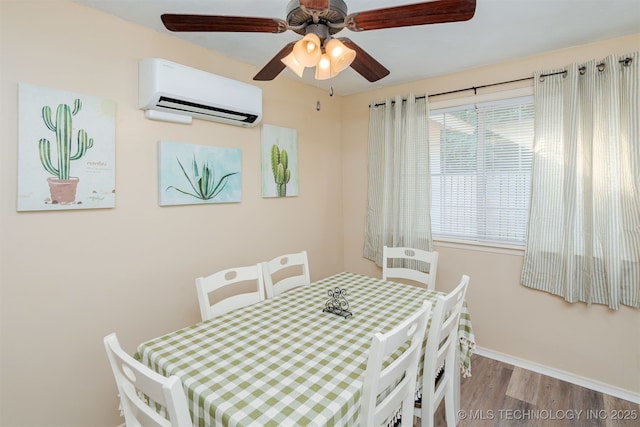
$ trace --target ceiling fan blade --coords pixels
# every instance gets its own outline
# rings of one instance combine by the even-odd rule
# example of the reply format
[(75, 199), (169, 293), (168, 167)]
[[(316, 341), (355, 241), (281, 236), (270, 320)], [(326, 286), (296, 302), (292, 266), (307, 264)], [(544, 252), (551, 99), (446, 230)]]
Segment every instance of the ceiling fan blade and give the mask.
[(163, 14), (161, 17), (163, 23), (168, 30), (176, 32), (251, 32), (280, 33), (285, 32), (288, 28), (288, 24), (283, 20), (275, 18), (244, 17), (217, 15), (200, 15), (178, 14)]
[(356, 53), (355, 59), (350, 66), (370, 82), (374, 82), (379, 80), (388, 75), (390, 71), (371, 56), (350, 39), (346, 38), (340, 38), (338, 39), (349, 48), (353, 49)]
[(476, 0), (436, 0), (432, 1), (360, 12), (348, 15), (345, 19), (346, 27), (354, 31), (372, 30), (379, 29), (451, 22), (470, 20), (475, 15)]
[(253, 78), (253, 80), (262, 81), (268, 81), (272, 80), (280, 74), (284, 70), (286, 66), (281, 60), (289, 54), (293, 49), (295, 42), (290, 42), (275, 55)]
[(307, 9), (324, 10), (329, 8), (330, 1), (328, 0), (300, 0), (299, 2), (301, 6), (303, 6), (307, 8)]

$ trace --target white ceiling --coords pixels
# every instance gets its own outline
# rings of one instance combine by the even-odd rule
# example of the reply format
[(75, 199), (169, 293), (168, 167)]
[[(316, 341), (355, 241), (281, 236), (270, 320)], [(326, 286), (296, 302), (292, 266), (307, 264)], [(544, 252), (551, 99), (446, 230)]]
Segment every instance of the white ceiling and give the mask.
[[(391, 71), (390, 75), (374, 83), (369, 82), (350, 68), (331, 80), (320, 82), (313, 80), (313, 69), (306, 69), (303, 79), (306, 83), (326, 89), (332, 86), (335, 94), (345, 95), (502, 62), (536, 54), (640, 32), (640, 0), (477, 0), (476, 14), (470, 21), (410, 27), (354, 32), (344, 29), (338, 36), (347, 36)], [(286, 0), (75, 0), (74, 1), (158, 31), (216, 51), (224, 55), (256, 66), (256, 73), (287, 43), (301, 38), (291, 30), (281, 34), (261, 33), (173, 33), (165, 29), (159, 17), (164, 13), (209, 14), (262, 17), (286, 19)], [(419, 2), (416, 0), (346, 0), (350, 13)], [(299, 79), (294, 73), (286, 70), (276, 78)]]

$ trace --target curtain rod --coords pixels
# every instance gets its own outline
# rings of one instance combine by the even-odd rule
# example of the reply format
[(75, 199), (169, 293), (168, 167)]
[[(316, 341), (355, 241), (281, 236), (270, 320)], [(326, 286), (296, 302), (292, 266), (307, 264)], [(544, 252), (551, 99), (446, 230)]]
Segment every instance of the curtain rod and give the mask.
[[(473, 90), (475, 95), (477, 94), (477, 90), (485, 88), (519, 82), (534, 79), (534, 77), (527, 77), (523, 78), (477, 86), (474, 86), (462, 89), (455, 90), (433, 94), (428, 95), (429, 98), (439, 96), (462, 92)], [(539, 76), (540, 81), (544, 81), (545, 77), (562, 74), (567, 74), (566, 70), (553, 73), (543, 74)], [(633, 59), (629, 57), (622, 59), (618, 61), (625, 66), (627, 66), (631, 63)], [(604, 68), (604, 63), (599, 63), (596, 67), (601, 72)], [(583, 75), (586, 68), (586, 66), (581, 66), (579, 70)], [(425, 94), (420, 96), (416, 96), (415, 99), (422, 99), (427, 98)], [(375, 107), (385, 105), (385, 103), (377, 103), (372, 105)], [(405, 102), (407, 98), (403, 98), (402, 101)], [(391, 101), (392, 104), (395, 104), (395, 101)], [(371, 104), (368, 106), (371, 108)]]
[[(472, 90), (474, 91), (474, 95), (477, 94), (477, 90), (480, 89), (495, 86), (524, 81), (533, 79), (533, 77), (522, 78), (513, 80), (494, 83), (478, 86), (474, 86), (462, 89), (455, 90), (433, 94), (428, 95), (429, 98), (439, 96), (468, 91)], [(420, 96), (416, 96), (415, 99), (422, 99), (426, 98), (426, 95), (422, 95)], [(372, 105), (375, 107), (385, 105), (385, 103), (377, 103)], [(407, 98), (403, 98), (402, 101), (405, 102)], [(391, 101), (392, 104), (395, 104), (395, 101)]]
[[(538, 79), (542, 82), (545, 77), (556, 75), (560, 75), (561, 74), (566, 76), (567, 70), (562, 71), (554, 72), (555, 73), (541, 74)], [(632, 62), (634, 58), (627, 57), (620, 60), (617, 62), (624, 65), (622, 66), (629, 66)], [(599, 72), (603, 71), (605, 67), (605, 63), (599, 63), (595, 66)], [(582, 75), (586, 72), (586, 66), (584, 65), (578, 68), (579, 73)]]

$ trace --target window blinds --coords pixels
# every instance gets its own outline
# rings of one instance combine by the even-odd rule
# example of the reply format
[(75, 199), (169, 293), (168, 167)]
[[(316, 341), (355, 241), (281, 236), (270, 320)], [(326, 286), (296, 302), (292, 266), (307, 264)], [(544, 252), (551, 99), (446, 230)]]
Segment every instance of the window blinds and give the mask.
[(534, 113), (532, 96), (431, 111), (430, 116), (430, 151), (432, 190), (432, 234), (436, 237), (494, 243), (524, 245), (526, 235), (530, 188)]

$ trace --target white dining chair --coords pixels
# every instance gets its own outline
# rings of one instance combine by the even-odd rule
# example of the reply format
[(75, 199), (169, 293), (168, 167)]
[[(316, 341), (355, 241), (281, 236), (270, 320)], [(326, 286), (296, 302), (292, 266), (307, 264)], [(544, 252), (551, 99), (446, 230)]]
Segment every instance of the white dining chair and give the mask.
[[(400, 426), (413, 426), (413, 412), (417, 373), (427, 325), (431, 309), (431, 303), (425, 300), (420, 309), (409, 316), (398, 325), (386, 333), (375, 333), (372, 340), (363, 381), (359, 425), (363, 427), (369, 427), (385, 425), (400, 420)], [(378, 399), (383, 392), (387, 394)]]
[[(115, 378), (126, 426), (133, 427), (192, 427), (192, 422), (187, 401), (181, 382), (177, 376), (164, 377), (145, 366), (126, 353), (121, 347), (115, 333), (111, 333), (104, 338), (104, 343), (109, 361)], [(162, 415), (147, 403), (146, 398), (161, 405), (168, 418)]]
[[(395, 278), (406, 279), (424, 284), (430, 290), (434, 290), (435, 287), (439, 255), (437, 251), (428, 251), (406, 247), (393, 247), (383, 246), (383, 253), (382, 276), (384, 280)], [(404, 264), (412, 264), (416, 268), (405, 267), (394, 267), (395, 260), (402, 260)]]
[(452, 427), (456, 426), (455, 399), (455, 392), (454, 381), (458, 364), (456, 358), (456, 352), (458, 340), (458, 325), (469, 281), (469, 276), (463, 275), (460, 282), (455, 289), (445, 296), (439, 296), (434, 309), (429, 328), (423, 366), (422, 397), (415, 403), (414, 416), (419, 417), (422, 426), (434, 427), (434, 414), (444, 397), (445, 409), (445, 414), (447, 426)]
[(264, 262), (262, 266), (263, 270), (266, 298), (271, 298), (289, 290), (298, 287), (311, 284), (307, 254), (306, 250), (301, 252), (283, 255), (277, 257), (269, 261)]
[(232, 268), (220, 271), (206, 277), (200, 277), (196, 279), (196, 286), (202, 321), (208, 320), (232, 310), (265, 300), (262, 266), (259, 262), (255, 265)]

